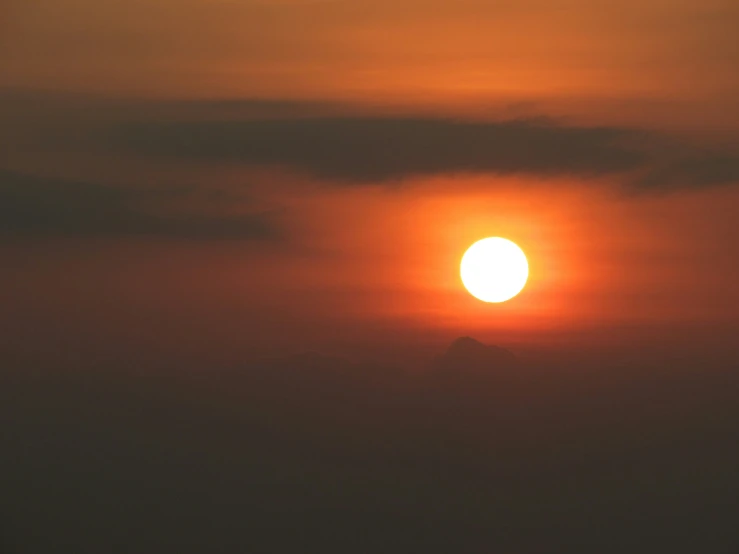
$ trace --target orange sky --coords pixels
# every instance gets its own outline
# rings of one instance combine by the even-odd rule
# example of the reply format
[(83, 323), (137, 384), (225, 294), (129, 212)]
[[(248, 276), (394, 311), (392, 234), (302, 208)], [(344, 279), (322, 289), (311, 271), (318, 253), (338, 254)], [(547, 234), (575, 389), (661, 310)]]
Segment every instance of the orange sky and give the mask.
[(739, 10), (731, 0), (636, 1), (613, 2), (574, 0), (555, 2), (536, 0), (493, 3), (481, 0), (362, 0), (290, 1), (268, 0), (156, 0), (150, 1), (40, 0), (33, 2), (13, 0), (6, 4), (0, 57), (2, 84), (172, 96), (254, 96), (411, 101), (488, 101), (496, 97), (533, 100), (576, 96), (609, 99), (640, 99), (683, 102), (730, 101), (739, 90), (736, 70), (739, 54), (734, 37)]
[[(655, 192), (633, 189), (626, 174), (584, 175), (449, 170), (355, 183), (350, 178), (310, 174), (299, 157), (281, 163), (243, 163), (229, 159), (166, 158), (145, 152), (78, 146), (74, 139), (144, 118), (186, 121), (263, 118), (208, 111), (211, 99), (288, 101), (288, 109), (319, 110), (309, 116), (465, 118), (474, 122), (543, 117), (562, 125), (624, 126), (644, 132), (651, 152), (667, 158), (684, 148), (696, 157), (717, 148), (735, 155), (739, 125), (738, 4), (732, 0), (511, 2), (418, 0), (154, 0), (148, 1), (12, 0), (3, 7), (0, 35), (0, 90), (43, 91), (50, 96), (22, 108), (0, 107), (3, 170), (133, 191), (185, 186), (197, 191), (174, 204), (151, 199), (145, 208), (227, 215), (261, 211), (280, 222), (282, 238), (274, 243), (118, 237), (106, 248), (96, 241), (60, 236), (61, 246), (36, 242), (30, 250), (11, 241), (2, 244), (16, 273), (2, 278), (11, 298), (5, 319), (24, 322), (11, 333), (16, 348), (28, 354), (35, 334), (83, 345), (93, 332), (100, 344), (139, 345), (144, 352), (185, 350), (234, 361), (255, 345), (366, 349), (393, 337), (471, 334), (507, 343), (618, 344), (636, 340), (645, 328), (662, 330), (677, 345), (690, 336), (723, 336), (737, 330), (739, 255), (736, 245), (737, 181), (690, 168), (685, 173), (696, 181)], [(531, 264), (530, 284), (516, 300), (496, 307), (477, 302), (460, 287), (457, 262), (470, 243), (493, 234), (508, 237), (523, 247)], [(58, 317), (43, 316), (52, 304)], [(112, 295), (122, 303), (100, 304)], [(185, 114), (181, 99), (194, 102)]]
[[(535, 347), (634, 354), (635, 344), (644, 354), (684, 345), (691, 348), (727, 348), (726, 337), (737, 329), (737, 255), (733, 218), (739, 192), (729, 189), (647, 198), (610, 188), (591, 190), (583, 183), (535, 183), (512, 179), (493, 194), (484, 190), (490, 178), (447, 178), (395, 188), (292, 193), (282, 201), (290, 243), (268, 244), (153, 241), (68, 241), (5, 251), (11, 270), (3, 279), (8, 298), (4, 312), (16, 322), (9, 336), (24, 355), (40, 356), (31, 337), (43, 336), (55, 346), (55, 356), (109, 361), (134, 352), (144, 360), (168, 360), (186, 352), (191, 360), (234, 364), (254, 351), (323, 349), (348, 355), (383, 357), (383, 349), (397, 342), (424, 352), (465, 333), (518, 348)], [(457, 267), (464, 249), (479, 238), (493, 235), (510, 237), (525, 249), (531, 266), (529, 284), (515, 300), (497, 305), (480, 303), (463, 291)], [(643, 346), (644, 333), (660, 339)], [(449, 192), (449, 181), (466, 192)]]

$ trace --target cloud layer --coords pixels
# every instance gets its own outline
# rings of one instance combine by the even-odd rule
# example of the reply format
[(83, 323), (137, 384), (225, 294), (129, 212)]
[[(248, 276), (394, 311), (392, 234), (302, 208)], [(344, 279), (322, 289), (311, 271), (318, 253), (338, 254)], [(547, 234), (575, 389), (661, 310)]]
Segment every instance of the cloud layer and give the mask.
[[(73, 151), (88, 156), (121, 156), (169, 162), (174, 168), (180, 163), (204, 162), (277, 167), (316, 177), (336, 186), (397, 182), (409, 178), (458, 173), (521, 174), (541, 178), (571, 176), (595, 181), (604, 176), (621, 183), (629, 190), (668, 192), (683, 189), (697, 189), (739, 183), (739, 154), (735, 150), (682, 142), (671, 136), (650, 131), (609, 126), (583, 127), (545, 119), (494, 121), (457, 120), (418, 116), (360, 114), (349, 106), (328, 103), (243, 100), (226, 102), (204, 101), (177, 102), (109, 100), (94, 97), (0, 90), (0, 141), (9, 153), (55, 153)], [(182, 199), (183, 191), (143, 189), (137, 186), (105, 186), (50, 177), (34, 177), (25, 172), (0, 170), (0, 235), (150, 236), (265, 239), (278, 234), (271, 217), (257, 212), (238, 215), (208, 211), (198, 204), (187, 214), (171, 207)]]
[(106, 187), (91, 184), (30, 176), (0, 170), (0, 235), (21, 236), (134, 236), (138, 235), (202, 239), (215, 238), (265, 239), (276, 236), (276, 229), (265, 214), (242, 215), (237, 217), (199, 214), (162, 213), (161, 206), (176, 200), (183, 195), (182, 191), (159, 191)]
[(602, 127), (590, 128), (570, 127), (531, 121), (471, 122), (418, 118), (324, 117), (223, 121), (146, 122), (122, 125), (112, 130), (107, 138), (108, 147), (147, 156), (238, 162), (246, 164), (283, 166), (324, 178), (358, 182), (384, 181), (412, 176), (442, 173), (475, 172), (508, 174), (513, 173), (598, 175), (638, 169), (646, 162), (645, 154), (626, 143), (635, 133), (626, 130)]
[(465, 173), (526, 174), (543, 177), (574, 176), (593, 178), (620, 175), (622, 183), (632, 189), (661, 191), (732, 184), (739, 182), (739, 153), (733, 150), (685, 143), (673, 137), (645, 130), (603, 126), (597, 127), (574, 126), (542, 119), (499, 121), (462, 121), (424, 117), (312, 116), (286, 114), (282, 116), (222, 119), (208, 118), (122, 122), (108, 128), (96, 141), (105, 148), (147, 157), (281, 167), (342, 183), (378, 183), (427, 175)]

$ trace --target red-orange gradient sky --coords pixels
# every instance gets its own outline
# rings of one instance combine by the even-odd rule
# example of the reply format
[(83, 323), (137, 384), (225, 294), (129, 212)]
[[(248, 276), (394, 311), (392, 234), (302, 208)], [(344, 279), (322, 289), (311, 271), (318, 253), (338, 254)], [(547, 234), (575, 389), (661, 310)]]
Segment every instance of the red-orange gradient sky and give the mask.
[[(735, 357), (734, 334), (739, 331), (739, 91), (738, 4), (728, 0), (514, 2), (415, 0), (154, 1), (12, 0), (3, 7), (0, 36), (0, 230), (6, 270), (0, 276), (4, 349), (14, 361), (137, 359), (151, 361), (234, 363), (254, 353), (316, 349), (360, 357), (399, 358), (429, 352), (458, 335), (469, 335), (524, 351), (664, 353), (707, 351)], [(525, 249), (531, 268), (529, 284), (517, 298), (498, 306), (481, 303), (463, 291), (458, 272), (459, 259), (470, 243), (487, 236), (506, 236)]]

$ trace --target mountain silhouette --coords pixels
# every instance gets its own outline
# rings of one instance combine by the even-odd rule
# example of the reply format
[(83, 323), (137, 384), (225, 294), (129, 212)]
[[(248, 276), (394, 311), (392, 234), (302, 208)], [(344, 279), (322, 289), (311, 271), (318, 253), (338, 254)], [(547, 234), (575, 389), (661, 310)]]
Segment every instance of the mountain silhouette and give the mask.
[(443, 355), (437, 357), (433, 362), (433, 366), (437, 371), (445, 373), (449, 372), (467, 374), (482, 374), (502, 368), (509, 368), (515, 363), (516, 358), (509, 350), (493, 345), (486, 345), (470, 337), (460, 337), (454, 341)]

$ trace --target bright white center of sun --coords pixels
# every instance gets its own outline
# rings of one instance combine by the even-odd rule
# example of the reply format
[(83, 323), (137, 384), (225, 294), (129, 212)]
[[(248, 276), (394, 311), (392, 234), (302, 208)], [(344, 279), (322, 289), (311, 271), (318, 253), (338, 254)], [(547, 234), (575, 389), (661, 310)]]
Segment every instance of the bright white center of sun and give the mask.
[(460, 269), (462, 282), (468, 291), (475, 297), (485, 302), (504, 302), (516, 296), (525, 286), (528, 276), (528, 263), (524, 252), (512, 241), (498, 237), (493, 237), (480, 240), (472, 245), (463, 256)]

